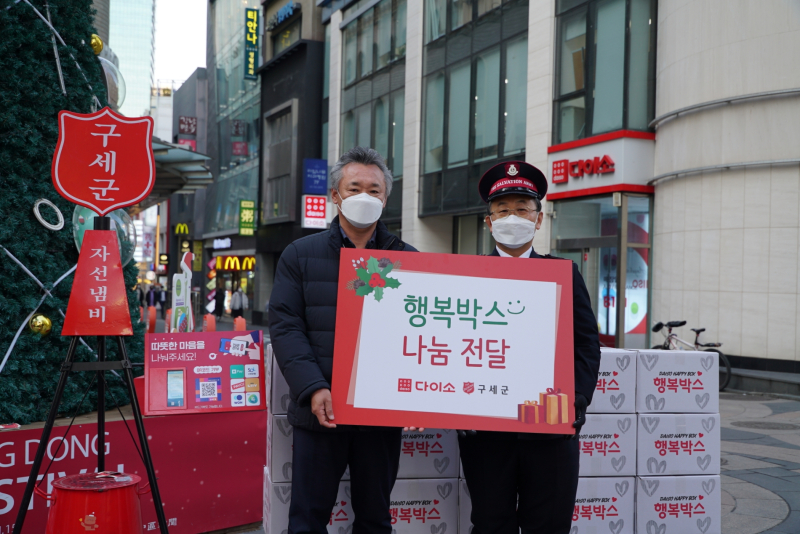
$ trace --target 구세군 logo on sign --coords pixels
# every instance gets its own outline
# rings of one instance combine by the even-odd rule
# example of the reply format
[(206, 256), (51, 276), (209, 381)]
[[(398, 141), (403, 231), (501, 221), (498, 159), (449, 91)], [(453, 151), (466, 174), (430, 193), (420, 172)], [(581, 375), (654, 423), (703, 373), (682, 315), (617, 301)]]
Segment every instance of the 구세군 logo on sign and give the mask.
[(472, 382), (464, 382), (463, 387), (463, 391), (468, 394), (472, 394), (474, 391), (474, 383)]

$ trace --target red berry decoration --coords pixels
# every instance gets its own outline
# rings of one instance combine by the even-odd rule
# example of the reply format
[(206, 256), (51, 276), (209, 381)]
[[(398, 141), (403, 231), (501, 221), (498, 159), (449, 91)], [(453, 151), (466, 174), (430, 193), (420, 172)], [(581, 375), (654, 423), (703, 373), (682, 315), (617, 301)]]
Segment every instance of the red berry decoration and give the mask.
[(381, 287), (382, 288), (386, 286), (386, 284), (385, 280), (381, 279), (380, 279), (378, 283), (379, 283), (379, 287)]

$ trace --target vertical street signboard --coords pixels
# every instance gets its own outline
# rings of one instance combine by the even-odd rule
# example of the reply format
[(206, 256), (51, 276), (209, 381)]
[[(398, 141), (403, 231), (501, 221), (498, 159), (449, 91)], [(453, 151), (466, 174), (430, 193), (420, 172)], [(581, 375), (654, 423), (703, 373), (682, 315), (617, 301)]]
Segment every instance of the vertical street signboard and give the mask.
[(246, 8), (245, 12), (245, 73), (244, 78), (248, 80), (257, 80), (256, 70), (258, 65), (258, 50), (259, 28), (259, 9)]
[(574, 434), (574, 365), (572, 307), (572, 263), (561, 259), (537, 260), (535, 270), (528, 262), (491, 257), (347, 249), (341, 249), (332, 392), (337, 424), (392, 426), (416, 425), (425, 427), (560, 434)]
[(239, 235), (244, 236), (253, 236), (255, 228), (255, 201), (249, 200), (240, 200), (239, 205)]
[(328, 189), (328, 175), (327, 160), (306, 158), (303, 161), (303, 193), (309, 195), (327, 195)]

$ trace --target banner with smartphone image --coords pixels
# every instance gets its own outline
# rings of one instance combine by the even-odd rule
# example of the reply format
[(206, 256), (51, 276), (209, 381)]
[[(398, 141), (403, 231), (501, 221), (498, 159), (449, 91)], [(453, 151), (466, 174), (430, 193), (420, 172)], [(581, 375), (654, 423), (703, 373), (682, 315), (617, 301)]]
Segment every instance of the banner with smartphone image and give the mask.
[(266, 410), (264, 367), (263, 335), (260, 330), (245, 332), (208, 332), (161, 334), (145, 334), (145, 402), (141, 408), (144, 415), (154, 415), (232, 411)]

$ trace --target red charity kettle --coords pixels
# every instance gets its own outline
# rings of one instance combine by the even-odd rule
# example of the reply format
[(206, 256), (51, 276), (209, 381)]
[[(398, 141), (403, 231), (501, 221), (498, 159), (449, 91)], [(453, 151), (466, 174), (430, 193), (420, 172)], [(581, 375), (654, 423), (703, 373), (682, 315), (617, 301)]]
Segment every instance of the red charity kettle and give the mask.
[(143, 491), (139, 489), (140, 476), (108, 471), (72, 475), (53, 481), (53, 493), (49, 495), (37, 486), (34, 490), (38, 495), (51, 502), (45, 534), (89, 534), (94, 533), (143, 534), (140, 501), (140, 495), (149, 492), (149, 488)]

